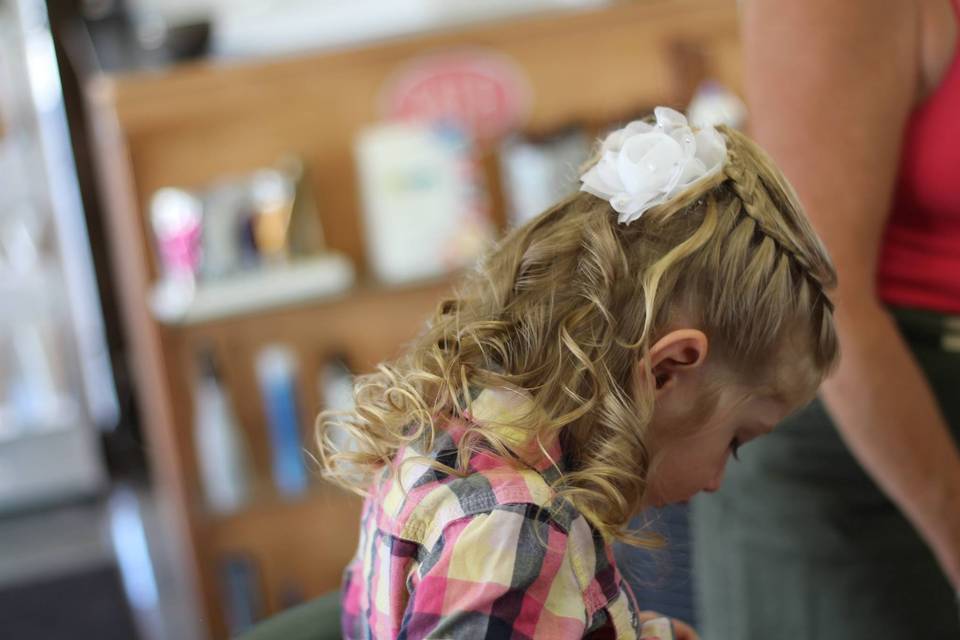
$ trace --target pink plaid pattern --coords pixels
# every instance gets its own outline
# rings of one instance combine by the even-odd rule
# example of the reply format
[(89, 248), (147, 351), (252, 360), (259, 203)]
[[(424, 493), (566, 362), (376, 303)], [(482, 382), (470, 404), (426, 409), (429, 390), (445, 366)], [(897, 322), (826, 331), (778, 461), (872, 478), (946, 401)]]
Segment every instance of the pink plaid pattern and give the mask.
[[(510, 638), (638, 638), (639, 628), (633, 596), (615, 565), (611, 548), (568, 503), (546, 507), (551, 494), (549, 486), (562, 470), (538, 453), (538, 461), (524, 455), (530, 466), (518, 468), (485, 452), (472, 456), (467, 477), (448, 476), (412, 459), (418, 454), (410, 450), (400, 457), (399, 478), (387, 469), (364, 504), (358, 552), (345, 573), (342, 624), (345, 638)], [(430, 456), (450, 466), (457, 466), (456, 446), (466, 424), (450, 420)], [(509, 410), (498, 392), (484, 391), (474, 402), (485, 408), (482, 415), (476, 410), (471, 420), (482, 424)], [(553, 461), (563, 460), (557, 443), (546, 450)]]

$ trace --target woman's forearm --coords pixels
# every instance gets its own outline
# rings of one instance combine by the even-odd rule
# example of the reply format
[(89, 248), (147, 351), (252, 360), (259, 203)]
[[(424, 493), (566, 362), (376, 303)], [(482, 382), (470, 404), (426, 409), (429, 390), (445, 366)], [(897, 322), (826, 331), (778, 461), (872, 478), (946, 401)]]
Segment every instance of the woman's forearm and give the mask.
[(866, 470), (900, 508), (929, 544), (955, 588), (960, 589), (960, 456), (931, 390), (890, 316), (876, 300), (840, 301), (837, 320), (843, 351), (840, 369), (823, 385), (822, 394), (844, 440)]

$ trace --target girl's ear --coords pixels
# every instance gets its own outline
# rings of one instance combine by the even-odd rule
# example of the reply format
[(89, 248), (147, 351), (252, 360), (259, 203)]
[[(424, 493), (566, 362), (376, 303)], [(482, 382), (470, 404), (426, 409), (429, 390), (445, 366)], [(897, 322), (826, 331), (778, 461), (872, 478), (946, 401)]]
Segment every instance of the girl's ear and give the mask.
[(670, 332), (661, 338), (650, 348), (649, 355), (650, 366), (654, 377), (654, 385), (657, 396), (669, 390), (685, 379), (700, 372), (699, 368), (705, 363), (708, 351), (708, 339), (702, 331), (693, 329), (679, 329)]

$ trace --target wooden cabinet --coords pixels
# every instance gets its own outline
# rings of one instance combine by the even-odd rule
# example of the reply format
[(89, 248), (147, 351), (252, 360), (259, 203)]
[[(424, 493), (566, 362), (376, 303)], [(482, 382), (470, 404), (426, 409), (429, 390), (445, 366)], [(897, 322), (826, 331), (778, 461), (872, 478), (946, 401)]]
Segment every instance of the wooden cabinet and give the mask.
[[(202, 62), (157, 72), (99, 76), (88, 88), (103, 194), (109, 210), (113, 273), (117, 279), (152, 465), (158, 488), (173, 502), (187, 555), (186, 561), (211, 637), (226, 637), (216, 565), (226, 553), (243, 552), (257, 560), (268, 614), (282, 608), (284, 585), (295, 584), (307, 598), (335, 588), (356, 541), (358, 501), (317, 479), (307, 497), (292, 502), (279, 499), (268, 485), (269, 461), (263, 414), (253, 372), (253, 353), (266, 342), (286, 342), (296, 350), (302, 362), (301, 399), (305, 413), (319, 410), (316, 381), (318, 363), (331, 354), (344, 354), (361, 371), (397, 354), (450, 285), (449, 280), (388, 289), (365, 277), (365, 252), (352, 149), (356, 132), (380, 119), (378, 99), (391, 74), (418, 56), (462, 48), (489, 50), (510, 59), (528, 80), (532, 99), (527, 128), (540, 133), (578, 122), (596, 131), (662, 104), (683, 108), (698, 83), (709, 76), (736, 90), (740, 85), (735, 1), (731, 0), (653, 0), (614, 3), (599, 9), (557, 12), (289, 59), (236, 63)], [(332, 299), (187, 326), (158, 324), (148, 311), (147, 294), (157, 270), (144, 209), (153, 191), (163, 186), (201, 186), (219, 177), (268, 165), (287, 152), (299, 153), (305, 160), (328, 246), (351, 257), (360, 273), (357, 289)], [(248, 510), (221, 518), (202, 510), (191, 430), (194, 352), (201, 343), (211, 343), (224, 363), (224, 376), (251, 447), (260, 485)], [(499, 195), (495, 143), (482, 150), (498, 225), (504, 221)]]

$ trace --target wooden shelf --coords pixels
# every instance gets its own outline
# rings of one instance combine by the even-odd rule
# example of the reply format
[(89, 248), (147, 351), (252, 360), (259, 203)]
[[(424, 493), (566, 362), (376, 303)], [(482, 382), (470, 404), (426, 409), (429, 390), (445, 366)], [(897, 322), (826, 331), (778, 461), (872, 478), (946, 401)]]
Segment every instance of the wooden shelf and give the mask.
[(354, 313), (361, 314), (372, 311), (378, 306), (416, 304), (426, 299), (433, 301), (451, 290), (458, 274), (452, 274), (446, 277), (412, 282), (401, 285), (385, 285), (372, 280), (365, 280), (344, 291), (275, 308), (253, 310), (195, 321), (190, 323), (165, 325), (165, 330), (198, 336), (213, 335), (232, 328), (247, 327), (253, 329), (268, 319), (272, 322), (281, 321), (297, 322), (297, 318), (307, 316), (316, 329), (319, 318), (315, 314), (328, 315), (333, 318)]
[(242, 510), (229, 515), (207, 516), (200, 529), (214, 558), (220, 559), (238, 555), (253, 559), (258, 571), (267, 616), (291, 605), (289, 598), (295, 592), (306, 598), (338, 588), (344, 567), (355, 552), (361, 501), (357, 496), (327, 486), (317, 487), (295, 499), (275, 498), (254, 503)]
[(355, 276), (352, 263), (342, 255), (326, 254), (281, 265), (263, 267), (227, 277), (213, 282), (185, 283), (170, 280), (156, 283), (151, 291), (151, 308), (158, 321), (172, 325), (195, 325), (219, 319), (258, 313), (268, 313), (280, 309), (333, 298), (345, 294), (353, 285)]
[[(100, 76), (87, 88), (115, 276), (156, 486), (170, 498), (185, 555), (183, 568), (201, 603), (210, 638), (227, 637), (217, 571), (226, 553), (248, 553), (257, 560), (269, 613), (279, 610), (292, 583), (309, 599), (334, 586), (356, 542), (358, 500), (321, 485), (302, 500), (287, 503), (269, 498), (231, 516), (211, 517), (195, 506), (200, 487), (192, 434), (192, 390), (197, 349), (208, 346), (214, 349), (251, 451), (258, 480), (269, 478), (269, 447), (254, 365), (255, 353), (265, 345), (281, 341), (296, 351), (300, 365), (298, 389), (305, 441), (320, 403), (316, 377), (327, 358), (339, 355), (360, 373), (398, 355), (451, 285), (451, 279), (396, 288), (365, 282), (366, 253), (352, 148), (357, 132), (381, 119), (379, 96), (392, 77), (419, 56), (460, 49), (481, 49), (509, 59), (528, 81), (532, 102), (526, 129), (543, 133), (575, 122), (597, 127), (617, 122), (660, 104), (683, 108), (702, 79), (712, 78), (735, 90), (740, 86), (736, 0), (650, 0), (614, 3), (595, 9), (488, 23), (350, 49), (278, 60), (228, 64), (204, 63), (148, 73)], [(200, 187), (222, 176), (250, 171), (293, 151), (303, 158), (328, 248), (349, 257), (362, 284), (338, 296), (269, 310), (251, 311), (188, 325), (163, 325), (152, 317), (147, 302), (157, 263), (144, 209), (155, 189), (167, 186)], [(496, 223), (503, 229), (505, 219), (498, 182), (497, 140), (480, 150)]]

